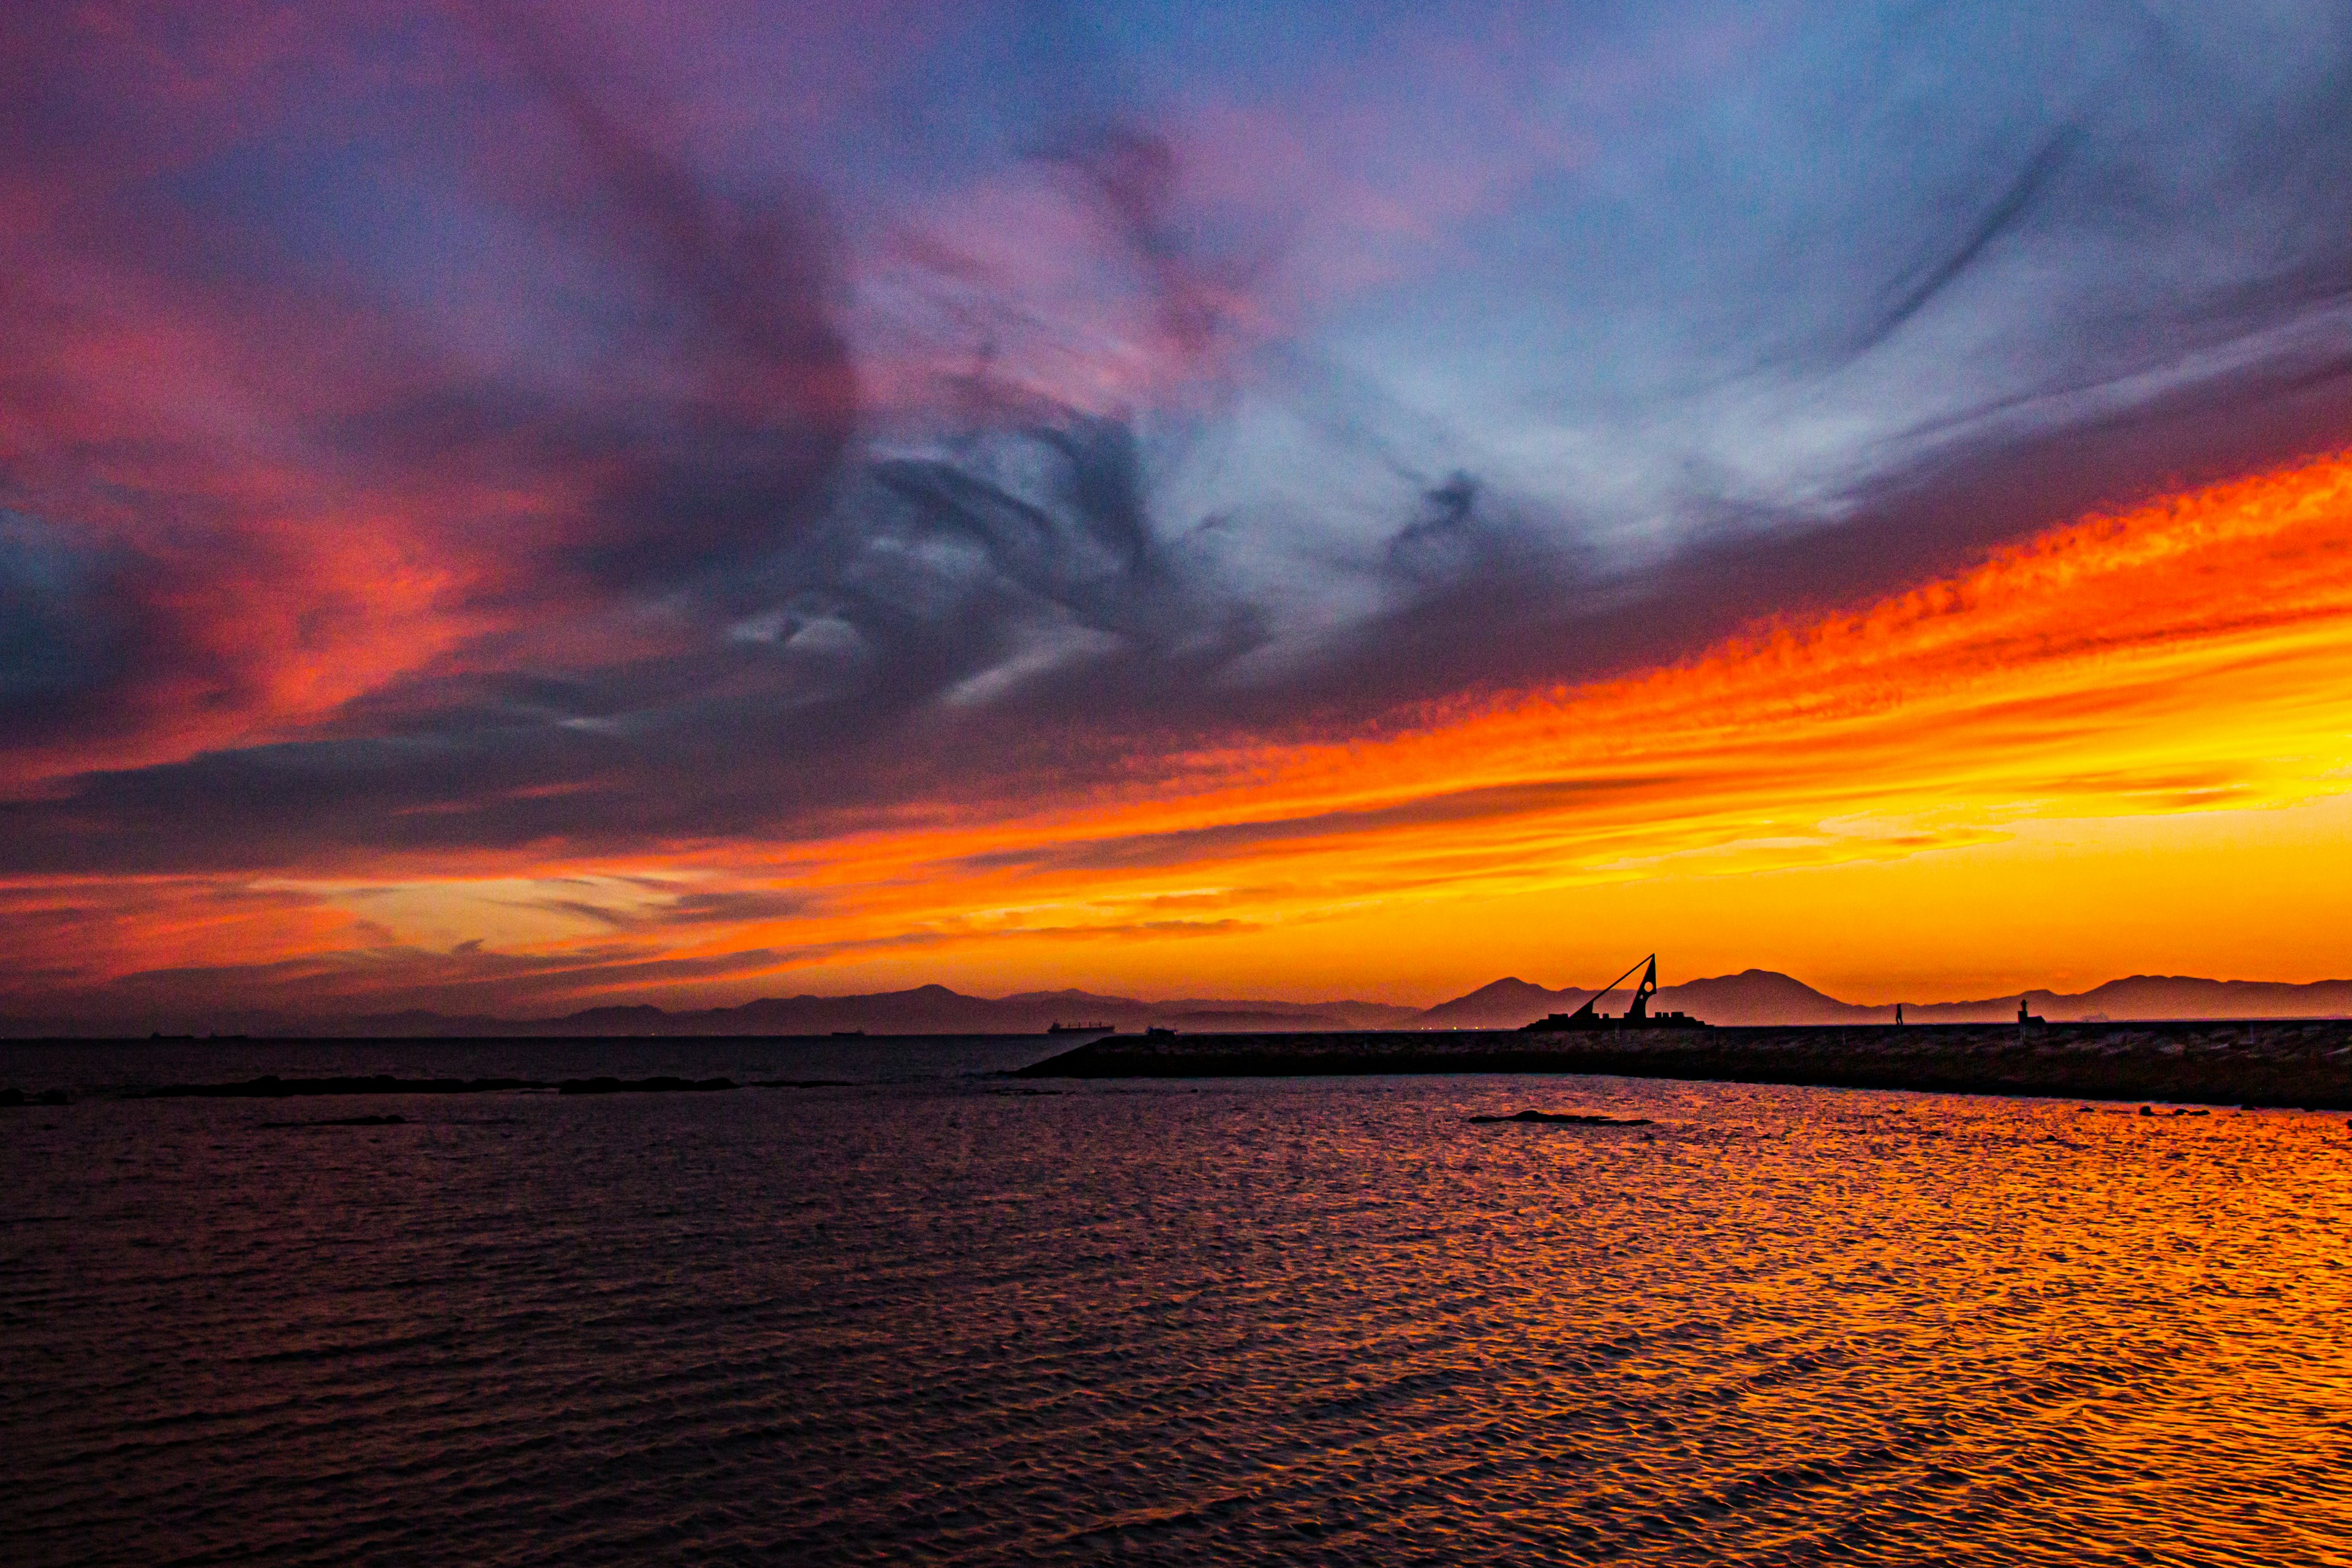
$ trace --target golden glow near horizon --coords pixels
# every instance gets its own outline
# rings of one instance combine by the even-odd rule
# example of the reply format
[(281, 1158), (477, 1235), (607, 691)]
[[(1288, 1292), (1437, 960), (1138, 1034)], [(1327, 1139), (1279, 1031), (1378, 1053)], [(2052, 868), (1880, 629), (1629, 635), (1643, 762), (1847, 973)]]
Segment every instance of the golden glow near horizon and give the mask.
[[(478, 984), (486, 1006), (515, 994), (574, 1004), (632, 998), (700, 1005), (784, 991), (869, 989), (932, 980), (987, 993), (1068, 984), (1159, 993), (1437, 999), (1510, 972), (1553, 985), (1593, 979), (1620, 954), (1662, 948), (1680, 978), (1758, 964), (1855, 1000), (1979, 995), (2151, 969), (2298, 981), (2352, 973), (2341, 932), (2352, 921), (2352, 458), (2338, 456), (2059, 529), (1961, 574), (1851, 612), (1758, 626), (1687, 661), (1614, 680), (1401, 714), (1378, 738), (1161, 757), (1107, 795), (971, 806), (942, 801), (918, 821), (814, 843), (719, 845), (593, 867), (512, 858), (455, 880), (404, 872), (326, 881), (205, 882), (200, 904), (180, 882), (18, 884), (8, 907), (79, 908), (79, 979), (166, 965), (278, 963), (310, 980)], [(685, 900), (712, 912), (698, 921), (661, 918)]]

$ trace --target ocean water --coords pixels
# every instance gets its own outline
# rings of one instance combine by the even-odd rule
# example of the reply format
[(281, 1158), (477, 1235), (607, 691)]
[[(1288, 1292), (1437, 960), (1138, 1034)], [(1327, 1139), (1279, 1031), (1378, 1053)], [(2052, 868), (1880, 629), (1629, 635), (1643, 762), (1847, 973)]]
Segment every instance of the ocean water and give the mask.
[[(1563, 1078), (1015, 1084), (986, 1074), (1049, 1054), (1047, 1041), (867, 1041), (0, 1047), (0, 1083), (76, 1090), (72, 1106), (0, 1111), (0, 1563), (599, 1562), (2352, 1563), (2352, 1135), (2340, 1113), (2085, 1114), (2074, 1103)], [(666, 1096), (141, 1101), (113, 1096), (135, 1084), (378, 1069), (404, 1073), (849, 1078), (853, 1087)], [(1466, 1117), (1532, 1107), (1653, 1119), (1651, 1127), (1473, 1126)], [(400, 1127), (271, 1127), (362, 1113), (402, 1114)]]

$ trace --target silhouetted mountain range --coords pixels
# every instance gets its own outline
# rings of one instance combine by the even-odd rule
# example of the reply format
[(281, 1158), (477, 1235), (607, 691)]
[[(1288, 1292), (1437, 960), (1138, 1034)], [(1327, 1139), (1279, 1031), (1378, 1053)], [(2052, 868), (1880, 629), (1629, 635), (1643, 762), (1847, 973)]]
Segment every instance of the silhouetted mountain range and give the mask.
[(330, 1033), (363, 1036), (669, 1035), (824, 1035), (852, 1030), (874, 1034), (1041, 1034), (1055, 1024), (1102, 1024), (1131, 1031), (1153, 1025), (1196, 1032), (1412, 1028), (1421, 1009), (1354, 1000), (1311, 1004), (1229, 999), (1140, 1000), (1072, 990), (1027, 993), (994, 999), (967, 995), (934, 984), (906, 991), (846, 996), (803, 995), (760, 999), (736, 1007), (673, 1012), (648, 1005), (599, 1007), (548, 1019), (517, 1021), (486, 1016), (448, 1016), (418, 1010), (342, 1020)]
[[(1428, 1009), (1355, 1000), (1297, 1003), (1249, 999), (1192, 998), (1150, 1001), (1072, 990), (1024, 993), (995, 999), (966, 995), (939, 984), (865, 995), (767, 997), (735, 1007), (677, 1011), (646, 1005), (596, 1007), (551, 1018), (523, 1020), (409, 1010), (302, 1026), (239, 1021), (232, 1026), (249, 1032), (360, 1037), (472, 1037), (709, 1035), (818, 1036), (854, 1031), (876, 1035), (1044, 1033), (1052, 1024), (1106, 1026), (1129, 1031), (1158, 1025), (1193, 1034), (1368, 1029), (1512, 1028), (1581, 1005), (1587, 991), (1547, 988), (1511, 976)], [(2078, 994), (2035, 990), (2024, 994), (2032, 1011), (2053, 1021), (2352, 1016), (2352, 979), (2294, 984), (2140, 975), (2112, 981)], [(1753, 970), (1660, 988), (1654, 1009), (1684, 1011), (1719, 1026), (1891, 1023), (1894, 1006), (1847, 1004), (1777, 972)], [(1906, 1020), (1918, 1023), (1999, 1021), (2015, 1016), (2019, 997), (2011, 994), (1986, 1000), (1905, 1005)], [(88, 1028), (0, 1019), (0, 1035), (91, 1033)], [(1622, 1015), (1631, 994), (1619, 989), (1600, 999), (1601, 1011)]]
[[(2352, 1016), (2352, 981), (2334, 980), (2298, 984), (2140, 975), (2112, 981), (2078, 994), (2035, 989), (2023, 994), (2033, 1015), (2057, 1021)], [(1891, 1023), (1895, 1007), (1843, 1003), (1782, 973), (1754, 970), (1659, 988), (1652, 1010), (1679, 1010), (1720, 1026)], [(1572, 989), (1554, 991), (1510, 977), (1427, 1010), (1414, 1027), (1510, 1028), (1580, 1005), (1589, 993)], [(1919, 1023), (2000, 1021), (2015, 1017), (2020, 994), (1981, 1000), (1903, 1005), (1906, 1020)], [(1622, 1014), (1632, 993), (1621, 990), (1609, 993), (1597, 1005), (1604, 1012)]]
[[(2036, 989), (2024, 994), (2032, 1013), (2055, 1020), (2132, 1020), (2213, 1017), (2242, 1018), (2352, 1016), (2352, 980), (2331, 980), (2303, 984), (2217, 980), (2179, 976), (2136, 975), (2106, 983), (2082, 994), (2068, 994)], [(2018, 998), (2013, 995), (1990, 1001), (1906, 1005), (1906, 1017), (1922, 1022), (1962, 1022), (2014, 1017)]]
[[(1739, 973), (1661, 987), (1652, 1004), (1653, 1011), (1682, 1011), (1721, 1025), (1853, 1023), (1892, 1021), (1894, 1007), (1870, 1007), (1843, 1003), (1782, 973), (1753, 969)], [(1592, 994), (1587, 989), (1551, 990), (1515, 978), (1506, 978), (1423, 1012), (1412, 1026), (1434, 1028), (1515, 1028), (1557, 1012), (1572, 1011)], [(1608, 992), (1597, 1004), (1600, 1011), (1621, 1015), (1631, 1001), (1630, 990)]]

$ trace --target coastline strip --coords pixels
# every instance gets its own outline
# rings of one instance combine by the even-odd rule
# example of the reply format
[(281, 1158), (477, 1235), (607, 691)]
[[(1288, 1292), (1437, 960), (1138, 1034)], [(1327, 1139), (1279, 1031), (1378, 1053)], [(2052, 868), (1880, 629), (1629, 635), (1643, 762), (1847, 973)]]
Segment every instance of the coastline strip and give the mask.
[(2158, 1022), (1716, 1027), (1608, 1030), (1575, 1035), (1491, 1031), (1105, 1037), (1021, 1070), (1019, 1077), (1096, 1079), (1344, 1076), (1444, 1073), (1560, 1074), (2118, 1100), (2147, 1100), (2322, 1110), (2352, 1110), (2352, 1019), (2265, 1020)]

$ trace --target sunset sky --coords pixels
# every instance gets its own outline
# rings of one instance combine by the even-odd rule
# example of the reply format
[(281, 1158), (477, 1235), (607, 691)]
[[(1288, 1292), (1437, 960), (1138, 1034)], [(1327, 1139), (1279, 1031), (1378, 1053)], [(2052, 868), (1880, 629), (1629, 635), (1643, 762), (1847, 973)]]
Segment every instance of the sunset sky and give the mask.
[(620, 1001), (686, 1006), (909, 986), (1434, 1002), (1501, 976), (1595, 985), (1654, 948), (1668, 983), (1759, 965), (1859, 1002), (1976, 997), (2157, 972), (2300, 982), (2352, 973), (2352, 18), (2333, 4), (1475, 5), (513, 4), (78, 0), (0, 12), (0, 1018), (169, 1027), (423, 1007), (529, 1016)]

